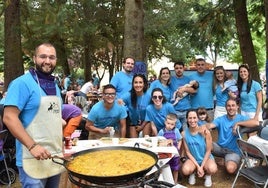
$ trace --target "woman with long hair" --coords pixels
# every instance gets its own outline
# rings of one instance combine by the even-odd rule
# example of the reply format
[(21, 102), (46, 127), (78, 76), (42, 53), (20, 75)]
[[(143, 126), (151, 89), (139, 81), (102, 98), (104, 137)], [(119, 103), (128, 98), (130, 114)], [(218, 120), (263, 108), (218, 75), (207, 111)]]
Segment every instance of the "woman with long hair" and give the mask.
[(123, 95), (122, 99), (126, 106), (127, 106), (129, 113), (130, 124), (129, 129), (130, 136), (131, 138), (135, 138), (139, 136), (139, 134), (143, 129), (147, 123), (145, 119), (146, 108), (150, 102), (150, 96), (147, 92), (148, 84), (148, 82), (146, 78), (143, 74), (135, 74), (133, 78), (132, 83), (132, 87), (130, 91), (124, 95)]
[(262, 99), (263, 101), (262, 94), (262, 89), (260, 83), (252, 79), (250, 72), (249, 66), (247, 64), (243, 64), (239, 66), (238, 71), (238, 77), (237, 84), (240, 96), (240, 104), (241, 114), (255, 119), (255, 120), (262, 121)]
[(218, 66), (214, 68), (213, 77), (213, 89), (216, 101), (216, 103), (214, 113), (214, 119), (223, 115), (227, 113), (225, 108), (225, 104), (229, 97), (228, 94), (227, 90), (226, 90), (222, 92), (222, 90), (224, 87), (224, 83), (226, 79), (225, 70), (223, 66)]
[(150, 95), (154, 88), (160, 88), (162, 90), (165, 97), (167, 101), (170, 101), (172, 94), (169, 86), (170, 84), (171, 73), (168, 67), (164, 67), (160, 69), (160, 71), (158, 79), (154, 81), (150, 84), (149, 91), (148, 91)]
[(196, 183), (195, 176), (196, 175), (201, 178), (201, 177), (205, 177), (204, 187), (211, 187), (212, 185), (211, 175), (215, 174), (217, 171), (217, 165), (212, 154), (211, 155), (212, 147), (212, 137), (209, 130), (204, 126), (198, 126), (198, 115), (196, 110), (187, 110), (186, 116), (188, 128), (181, 133), (183, 138), (183, 144), (186, 154), (188, 158), (183, 164), (181, 170), (184, 175), (189, 175), (188, 184), (193, 185)]

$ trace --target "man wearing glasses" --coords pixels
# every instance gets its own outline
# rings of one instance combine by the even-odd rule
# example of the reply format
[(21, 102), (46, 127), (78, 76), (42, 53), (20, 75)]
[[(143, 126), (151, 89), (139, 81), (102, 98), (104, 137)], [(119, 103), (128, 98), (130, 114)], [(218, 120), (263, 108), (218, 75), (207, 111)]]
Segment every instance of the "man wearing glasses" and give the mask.
[(55, 83), (55, 78), (52, 74), (56, 66), (56, 61), (57, 59), (55, 47), (49, 43), (42, 43), (36, 47), (33, 58), (35, 66), (34, 68), (30, 68), (29, 72), (17, 78), (10, 83), (4, 105), (4, 114), (3, 121), (16, 139), (16, 164), (18, 168), (22, 187), (46, 187), (55, 188), (59, 187), (60, 177), (60, 173), (65, 170), (50, 160), (47, 160), (53, 155), (62, 156), (62, 138), (61, 97), (60, 90)]
[(122, 137), (120, 138), (126, 137), (126, 121), (127, 113), (125, 108), (123, 105), (119, 105), (115, 100), (116, 96), (116, 91), (115, 87), (111, 84), (110, 84), (103, 86), (103, 100), (100, 101), (93, 106), (88, 115), (86, 124), (85, 128), (89, 131), (89, 138), (92, 139), (98, 139), (102, 137), (110, 136), (110, 132), (114, 132), (112, 131), (115, 130), (115, 136), (118, 137)]

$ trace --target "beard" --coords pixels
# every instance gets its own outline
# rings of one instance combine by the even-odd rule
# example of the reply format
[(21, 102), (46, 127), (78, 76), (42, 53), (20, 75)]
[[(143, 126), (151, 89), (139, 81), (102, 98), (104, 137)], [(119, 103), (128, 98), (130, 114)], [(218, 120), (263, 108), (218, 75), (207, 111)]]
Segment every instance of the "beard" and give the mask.
[(52, 66), (42, 66), (42, 63), (41, 65), (37, 64), (36, 63), (36, 68), (38, 71), (43, 73), (47, 75), (51, 75), (55, 68), (55, 65), (54, 67)]
[(133, 68), (127, 68), (129, 67), (125, 68), (123, 66), (124, 71), (129, 74), (130, 73), (132, 72)]

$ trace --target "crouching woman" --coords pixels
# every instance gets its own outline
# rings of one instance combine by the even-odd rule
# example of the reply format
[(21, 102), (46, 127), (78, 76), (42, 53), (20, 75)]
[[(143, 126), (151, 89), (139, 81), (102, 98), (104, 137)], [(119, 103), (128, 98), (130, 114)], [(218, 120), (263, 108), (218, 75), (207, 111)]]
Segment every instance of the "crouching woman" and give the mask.
[(182, 132), (183, 142), (185, 151), (188, 159), (184, 163), (182, 166), (182, 173), (187, 176), (188, 174), (189, 176), (188, 184), (193, 185), (196, 183), (195, 175), (197, 174), (198, 177), (205, 177), (204, 187), (211, 187), (212, 185), (211, 175), (215, 174), (217, 171), (217, 166), (214, 159), (213, 155), (211, 154), (212, 146), (212, 137), (209, 130), (203, 126), (202, 127), (198, 126), (198, 116), (196, 110), (189, 110), (186, 114), (186, 116), (188, 127), (186, 130)]

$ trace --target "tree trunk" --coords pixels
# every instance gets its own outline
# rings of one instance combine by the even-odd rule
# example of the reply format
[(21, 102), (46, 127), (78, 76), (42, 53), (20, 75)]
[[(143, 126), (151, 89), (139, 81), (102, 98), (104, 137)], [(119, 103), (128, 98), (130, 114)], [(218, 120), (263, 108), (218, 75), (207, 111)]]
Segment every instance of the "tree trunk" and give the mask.
[(55, 46), (57, 54), (57, 66), (61, 65), (64, 75), (70, 75), (71, 73), (70, 67), (68, 61), (66, 51), (66, 45), (64, 39), (57, 33), (51, 38), (50, 42)]
[(140, 61), (143, 62), (145, 61), (145, 57), (144, 36), (144, 30), (143, 23), (144, 17), (143, 4), (143, 0), (125, 0), (125, 14), (124, 35), (124, 47), (123, 51), (124, 57), (130, 56), (134, 57), (136, 61)]
[(242, 56), (242, 60), (244, 64), (248, 64), (250, 68), (252, 76), (253, 79), (259, 82), (260, 82), (259, 70), (258, 69), (257, 62), (251, 35), (250, 30), (247, 13), (246, 0), (233, 0), (234, 10), (235, 14), (236, 26), (240, 45), (240, 49)]
[[(84, 74), (85, 82), (88, 82), (92, 77), (92, 69), (91, 71), (92, 65), (92, 57), (93, 51), (91, 46), (92, 46), (91, 38), (94, 37), (90, 32), (86, 32), (83, 34), (84, 42), (84, 63), (83, 61), (84, 69)], [(85, 18), (84, 19), (88, 22), (89, 26), (92, 19), (92, 10), (90, 5), (90, 1), (85, 1), (81, 4), (83, 5), (83, 10)]]
[(23, 64), (21, 46), (21, 40), (20, 19), (20, 1), (18, 0), (14, 0), (10, 1), (5, 1), (6, 6), (4, 15), (5, 13), (4, 33), (5, 31), (4, 47), (5, 51), (4, 56), (4, 74), (5, 90), (7, 89), (8, 85), (12, 80), (21, 75), (24, 73), (24, 69)]
[(266, 23), (265, 21), (266, 36), (266, 101), (268, 98), (268, 89), (267, 85), (268, 77), (268, 0), (264, 0), (265, 12), (265, 19)]
[(86, 34), (84, 34), (84, 72), (85, 82), (88, 82), (92, 77), (92, 70), (91, 72), (92, 63), (91, 52), (90, 39), (91, 36)]

